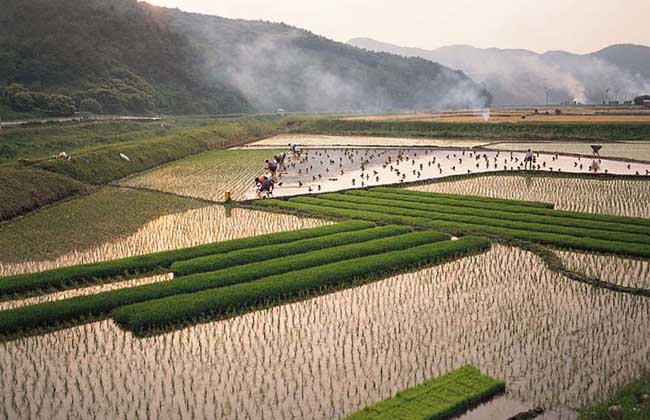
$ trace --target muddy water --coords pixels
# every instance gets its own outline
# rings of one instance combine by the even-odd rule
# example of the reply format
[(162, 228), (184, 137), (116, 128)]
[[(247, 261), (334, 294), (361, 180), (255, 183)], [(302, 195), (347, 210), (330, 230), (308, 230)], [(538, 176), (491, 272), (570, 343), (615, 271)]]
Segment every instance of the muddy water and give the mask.
[(576, 407), (637, 376), (641, 368), (650, 368), (650, 300), (596, 289), (570, 281), (545, 269), (537, 257), (520, 250), (496, 245), (488, 253), (303, 302), (267, 309), (224, 321), (208, 323), (153, 338), (137, 339), (106, 321), (36, 337), (0, 344), (0, 416), (13, 419), (42, 418), (190, 418), (275, 419), (300, 418), (329, 419), (349, 414), (366, 405), (388, 398), (398, 391), (467, 363), (508, 382), (507, 398), (549, 408)]
[(600, 180), (513, 176), (487, 176), (479, 178), (435, 183), (427, 185), (408, 188), (413, 190), (474, 195), (497, 198), (540, 201), (552, 203), (559, 209), (566, 210), (617, 215), (625, 216), (650, 218), (650, 189), (648, 181), (642, 180)]
[[(536, 151), (557, 152), (591, 155), (592, 151), (590, 143), (580, 142), (564, 142), (560, 143), (546, 142), (526, 143), (517, 142), (513, 143), (502, 143), (489, 145), (488, 148), (502, 150), (520, 150), (525, 151), (529, 148)], [(650, 142), (621, 142), (619, 143), (599, 143), (604, 146), (600, 151), (600, 155), (604, 157), (612, 157), (650, 161)]]
[(226, 240), (283, 231), (320, 226), (332, 223), (316, 219), (302, 218), (286, 215), (239, 209), (227, 209), (221, 206), (212, 206), (161, 217), (147, 224), (134, 234), (128, 237), (102, 244), (97, 247), (63, 255), (54, 260), (42, 261), (27, 261), (20, 263), (0, 263), (0, 276), (39, 271), (59, 267), (126, 257)]
[[(478, 151), (467, 149), (462, 150), (397, 148), (305, 148), (299, 158), (291, 158), (286, 173), (280, 176), (273, 196), (279, 197), (322, 192), (331, 192), (346, 189), (444, 178), (450, 176), (477, 173), (506, 172), (524, 169), (525, 152)], [(604, 159), (593, 160), (585, 158), (539, 153), (533, 168), (543, 172), (584, 173), (603, 173), (623, 175), (647, 174), (650, 181), (650, 164), (633, 163)], [(244, 194), (247, 199), (255, 198), (254, 188)]]
[(373, 137), (363, 136), (339, 136), (317, 135), (292, 134), (290, 135), (281, 135), (250, 143), (241, 148), (263, 148), (272, 147), (287, 148), (289, 144), (297, 143), (302, 147), (331, 147), (335, 146), (360, 147), (370, 146), (393, 147), (425, 146), (448, 147), (465, 147), (469, 148), (487, 144), (491, 142), (490, 140), (472, 139), (434, 139), (412, 138)]

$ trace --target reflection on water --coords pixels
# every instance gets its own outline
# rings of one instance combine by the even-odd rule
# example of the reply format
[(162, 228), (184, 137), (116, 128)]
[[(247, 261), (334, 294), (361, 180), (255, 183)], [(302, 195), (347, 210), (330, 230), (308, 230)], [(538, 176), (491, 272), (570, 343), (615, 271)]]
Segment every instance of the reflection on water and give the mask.
[(638, 259), (626, 258), (610, 255), (602, 255), (568, 251), (556, 251), (557, 255), (561, 258), (567, 268), (571, 270), (581, 272), (589, 276), (594, 277), (606, 282), (628, 287), (650, 289), (650, 261)]
[(155, 337), (140, 340), (116, 328), (110, 320), (43, 335), (0, 344), (0, 402), (6, 418), (26, 418), (159, 418), (173, 416), (185, 418), (337, 418), (469, 362), (488, 374), (507, 380), (507, 398), (552, 408), (576, 407), (637, 376), (640, 368), (650, 366), (650, 299), (608, 292), (571, 281), (547, 270), (536, 256), (517, 249), (494, 245), (491, 252), (302, 302), (280, 306), (223, 321), (208, 323)]

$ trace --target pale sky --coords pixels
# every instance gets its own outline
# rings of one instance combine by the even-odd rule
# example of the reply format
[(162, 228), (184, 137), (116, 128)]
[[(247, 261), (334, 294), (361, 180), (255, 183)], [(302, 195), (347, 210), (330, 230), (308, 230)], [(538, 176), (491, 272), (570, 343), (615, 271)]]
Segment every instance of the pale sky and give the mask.
[(468, 44), (478, 47), (523, 48), (541, 52), (561, 49), (578, 53), (592, 52), (614, 43), (634, 43), (650, 46), (650, 0), (344, 0), (147, 0), (151, 3), (168, 7), (177, 7), (182, 10), (234, 18), (257, 19), (287, 23), (342, 42), (355, 37), (368, 37), (398, 45), (430, 49), (451, 44)]

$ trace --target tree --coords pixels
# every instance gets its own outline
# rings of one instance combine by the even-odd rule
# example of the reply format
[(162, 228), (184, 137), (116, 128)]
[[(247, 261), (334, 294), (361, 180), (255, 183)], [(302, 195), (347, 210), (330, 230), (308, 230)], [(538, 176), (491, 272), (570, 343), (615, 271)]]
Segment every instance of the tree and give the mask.
[(101, 114), (103, 113), (103, 109), (101, 104), (96, 100), (92, 98), (84, 98), (80, 103), (80, 110), (82, 111), (91, 113), (96, 114)]
[(635, 105), (643, 105), (650, 101), (650, 95), (642, 95), (634, 98), (634, 101)]

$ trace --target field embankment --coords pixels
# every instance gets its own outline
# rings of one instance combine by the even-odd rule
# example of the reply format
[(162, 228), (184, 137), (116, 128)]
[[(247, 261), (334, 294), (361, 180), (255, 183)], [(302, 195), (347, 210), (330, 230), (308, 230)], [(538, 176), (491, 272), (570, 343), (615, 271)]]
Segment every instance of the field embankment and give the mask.
[(357, 135), (406, 137), (507, 139), (530, 140), (547, 140), (562, 139), (608, 141), (633, 141), (650, 140), (650, 124), (638, 123), (605, 123), (601, 124), (583, 123), (545, 123), (541, 122), (527, 123), (432, 122), (426, 121), (384, 121), (350, 120), (326, 118), (296, 120), (289, 126), (290, 132), (297, 133), (340, 135)]
[(0, 198), (0, 221), (10, 219), (38, 208), (73, 196), (90, 192), (93, 188), (81, 182), (59, 174), (28, 167), (18, 167), (9, 166), (0, 168)]

